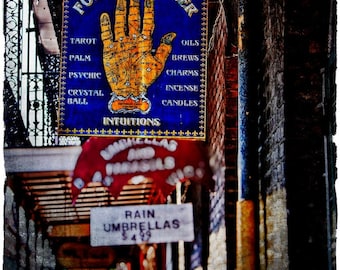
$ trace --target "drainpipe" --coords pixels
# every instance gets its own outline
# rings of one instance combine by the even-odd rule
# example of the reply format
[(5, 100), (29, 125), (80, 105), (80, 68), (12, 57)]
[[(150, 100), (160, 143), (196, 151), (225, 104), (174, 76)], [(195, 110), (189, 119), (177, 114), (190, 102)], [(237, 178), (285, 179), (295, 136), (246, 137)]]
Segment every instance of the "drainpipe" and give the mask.
[(249, 67), (248, 50), (249, 46), (248, 7), (248, 0), (239, 0), (238, 13), (238, 85), (239, 89), (238, 98), (238, 170), (238, 200), (236, 204), (236, 225), (237, 229), (236, 242), (237, 270), (251, 270), (255, 269), (255, 222), (254, 203), (251, 197), (250, 183), (251, 177), (250, 173), (249, 146), (249, 128), (250, 124), (249, 97), (249, 88), (248, 84), (249, 78)]

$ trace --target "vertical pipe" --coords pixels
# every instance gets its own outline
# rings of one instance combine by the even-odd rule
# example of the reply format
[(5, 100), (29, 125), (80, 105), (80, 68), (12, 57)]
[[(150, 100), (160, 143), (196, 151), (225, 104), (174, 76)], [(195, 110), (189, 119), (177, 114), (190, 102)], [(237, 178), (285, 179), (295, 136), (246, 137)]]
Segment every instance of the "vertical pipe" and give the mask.
[[(179, 242), (178, 240), (178, 270), (185, 270), (185, 254), (184, 241), (180, 240)], [(182, 194), (181, 189), (182, 185), (179, 181), (176, 185), (176, 202), (178, 205), (182, 204)]]
[(251, 199), (249, 182), (251, 178), (249, 171), (249, 128), (250, 124), (249, 97), (249, 87), (248, 83), (249, 77), (249, 61), (248, 50), (249, 46), (248, 19), (248, 0), (239, 0), (238, 13), (238, 85), (239, 89), (238, 98), (238, 132), (239, 136), (238, 141), (238, 201), (236, 205), (236, 213), (237, 217), (236, 221), (237, 229), (236, 241), (237, 263), (236, 261), (237, 270), (250, 270), (255, 269), (255, 233), (254, 210), (254, 203)]
[[(325, 204), (326, 216), (326, 232), (327, 238), (326, 236), (327, 244), (327, 251), (328, 269), (330, 270), (332, 267), (332, 247), (331, 224), (331, 216), (332, 214), (330, 208), (330, 187), (329, 183), (330, 181), (329, 166), (328, 159), (330, 158), (329, 155), (328, 144), (329, 146), (329, 134), (331, 134), (331, 130), (323, 136), (324, 138), (324, 158), (325, 170), (324, 174), (325, 182), (325, 194), (326, 200)], [(326, 115), (326, 110), (325, 105), (327, 101), (326, 86), (326, 78), (325, 70), (323, 69), (321, 70), (322, 78), (322, 109), (324, 117), (328, 117)]]
[[(329, 123), (328, 133), (324, 135), (324, 144), (325, 166), (325, 180), (326, 202), (326, 212), (327, 244), (327, 248), (328, 270), (332, 269), (333, 265), (333, 249), (332, 245), (334, 240), (332, 240), (332, 212), (330, 199), (331, 197), (331, 184), (334, 178), (335, 179), (333, 171), (330, 166), (330, 162), (334, 161), (334, 155), (332, 152), (332, 129)], [(328, 48), (328, 64), (326, 68), (321, 70), (323, 83), (322, 84), (322, 101), (323, 115), (327, 117), (326, 106), (327, 102), (330, 98), (332, 90), (329, 82), (330, 72), (335, 65), (334, 64), (336, 61), (336, 31), (336, 0), (330, 1), (329, 20)], [(336, 247), (335, 250), (339, 250)]]
[(246, 10), (247, 6), (247, 0), (239, 0), (238, 29), (238, 85), (239, 89), (238, 96), (238, 130), (239, 134), (238, 147), (238, 167), (239, 193), (239, 199), (246, 199), (250, 193), (248, 185), (249, 169), (249, 129), (249, 103), (248, 82), (249, 72), (248, 49), (248, 35)]
[(172, 247), (171, 243), (166, 243), (166, 270), (171, 270), (173, 269), (172, 254)]

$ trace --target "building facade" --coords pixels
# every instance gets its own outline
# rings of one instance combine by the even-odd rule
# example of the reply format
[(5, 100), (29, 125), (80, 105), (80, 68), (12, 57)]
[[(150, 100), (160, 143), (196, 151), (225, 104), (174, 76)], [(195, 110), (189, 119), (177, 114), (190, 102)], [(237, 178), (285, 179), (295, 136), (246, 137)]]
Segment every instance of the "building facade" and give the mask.
[(145, 179), (137, 185), (127, 184), (118, 199), (112, 198), (105, 188), (94, 184), (83, 190), (76, 205), (72, 204), (70, 193), (72, 174), (87, 137), (58, 136), (56, 132), (57, 122), (62, 14), (62, 3), (53, 0), (36, 1), (6, 0), (4, 4), (5, 71), (4, 92), (4, 152), (6, 176), (4, 194), (4, 269), (254, 269), (337, 269), (335, 252), (337, 220), (335, 181), (337, 177), (335, 163), (337, 150), (332, 138), (336, 133), (336, 87), (335, 82), (336, 60), (336, 1), (233, 1), (208, 1), (207, 82), (207, 131), (205, 143), (215, 186), (209, 189), (205, 185), (191, 181), (183, 182), (167, 199), (167, 203), (192, 203), (194, 208), (195, 241), (188, 243), (181, 242), (131, 246), (94, 248), (89, 245), (89, 208), (99, 206), (138, 205), (159, 203), (153, 179)]

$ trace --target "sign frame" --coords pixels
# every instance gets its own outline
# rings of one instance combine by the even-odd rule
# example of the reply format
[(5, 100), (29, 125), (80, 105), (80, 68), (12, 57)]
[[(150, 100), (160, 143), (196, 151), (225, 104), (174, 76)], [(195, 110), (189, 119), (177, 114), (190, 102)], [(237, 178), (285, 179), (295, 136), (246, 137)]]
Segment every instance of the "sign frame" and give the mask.
[(193, 207), (192, 203), (187, 203), (183, 204), (169, 204), (147, 205), (114, 206), (112, 207), (99, 207), (91, 208), (90, 217), (90, 238), (91, 246), (103, 246), (132, 245), (146, 243), (162, 243), (182, 241), (190, 242), (194, 240), (194, 228)]
[[(145, 33), (144, 29), (150, 16), (155, 24), (150, 26), (149, 38), (146, 34), (150, 52), (142, 52), (146, 56), (144, 62), (134, 65), (125, 63), (122, 59), (131, 58), (136, 47), (143, 47), (142, 42), (127, 49), (131, 51), (126, 57), (117, 49), (118, 45), (127, 47), (132, 38), (132, 34), (128, 33), (123, 34), (122, 40), (119, 44), (117, 25), (120, 21), (118, 20), (116, 1), (108, 0), (95, 1), (65, 0), (63, 16), (61, 79), (58, 122), (58, 135), (126, 137), (182, 138), (206, 140), (206, 102), (207, 44), (207, 0), (166, 1), (154, 0), (140, 0), (140, 6), (137, 11), (144, 14), (136, 24), (144, 30), (137, 31), (137, 35), (143, 37)], [(139, 71), (144, 67), (148, 70), (155, 59), (160, 59), (166, 50), (170, 50), (169, 55), (162, 60), (163, 64), (152, 78), (147, 77), (144, 71)], [(149, 2), (154, 4), (154, 9), (149, 13), (146, 7)], [(123, 84), (131, 87), (122, 86), (122, 79), (127, 73), (129, 77)], [(127, 23), (130, 33), (132, 22)], [(115, 47), (114, 51), (109, 51), (108, 47)], [(131, 71), (133, 65), (138, 71)], [(138, 85), (134, 89), (131, 85)], [(146, 14), (150, 15), (146, 20)], [(110, 71), (106, 66), (110, 65)]]

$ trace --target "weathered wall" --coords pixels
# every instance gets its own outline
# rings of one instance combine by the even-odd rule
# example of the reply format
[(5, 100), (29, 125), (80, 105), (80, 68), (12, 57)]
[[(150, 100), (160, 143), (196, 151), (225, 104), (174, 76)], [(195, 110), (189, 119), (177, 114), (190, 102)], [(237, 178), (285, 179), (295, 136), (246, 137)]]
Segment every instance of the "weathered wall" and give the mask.
[[(260, 269), (335, 269), (335, 261), (336, 203), (334, 190), (335, 172), (335, 152), (332, 137), (335, 131), (334, 123), (335, 93), (334, 75), (335, 71), (334, 49), (335, 13), (335, 1), (254, 0), (249, 2), (250, 9), (249, 28), (245, 34), (249, 34), (249, 78), (251, 105), (251, 114), (256, 116), (255, 121), (250, 123), (251, 175), (258, 181), (252, 186), (256, 208), (255, 221), (258, 226), (257, 234), (256, 261)], [(233, 45), (237, 45), (237, 8), (239, 1), (225, 0), (225, 5), (228, 39), (222, 42), (224, 35), (216, 35), (210, 47), (210, 77), (208, 99), (212, 99), (208, 105), (212, 124), (209, 128), (209, 136), (215, 153), (225, 148), (225, 207), (227, 258), (228, 269), (235, 269), (236, 252), (235, 238), (237, 230), (235, 223), (235, 203), (237, 199), (237, 87), (237, 54), (233, 55)], [(225, 83), (225, 116), (221, 115), (221, 111), (216, 107), (219, 87)], [(221, 130), (215, 119), (224, 119), (225, 127), (225, 145), (221, 146), (217, 142), (222, 136), (215, 129)], [(215, 32), (222, 33), (220, 26), (224, 19), (219, 18), (214, 26)], [(224, 55), (225, 80), (221, 79), (222, 54)]]
[(285, 88), (284, 81), (284, 65), (285, 61), (284, 48), (284, 36), (285, 24), (284, 1), (279, 1), (267, 0), (263, 2), (263, 21), (264, 25), (263, 29), (263, 61), (262, 88), (259, 94), (260, 99), (259, 128), (259, 137), (260, 141), (259, 156), (260, 167), (259, 180), (259, 191), (260, 211), (259, 215), (260, 225), (259, 229), (260, 251), (260, 269), (288, 269), (288, 235), (286, 191), (285, 186), (285, 166), (286, 162), (285, 149), (285, 125), (286, 127), (284, 92)]
[(332, 162), (331, 136), (325, 131), (334, 119), (325, 113), (331, 100), (325, 91), (325, 82), (334, 70), (327, 69), (329, 60), (327, 54), (329, 30), (334, 26), (330, 25), (330, 1), (279, 1), (265, 0), (263, 4), (263, 53), (258, 76), (259, 80), (259, 185), (260, 189), (259, 218), (260, 223), (259, 232), (259, 262), (262, 269), (333, 269), (331, 254), (332, 235), (335, 231), (333, 211), (329, 201), (334, 201), (332, 189), (335, 176), (328, 173), (327, 164)]
[(335, 26), (330, 26), (330, 7), (331, 1), (286, 1), (285, 9), (286, 15), (285, 44), (285, 71), (286, 127), (286, 155), (287, 163), (286, 168), (289, 238), (289, 256), (291, 269), (332, 269), (330, 253), (331, 248), (330, 237), (331, 231), (329, 205), (329, 191), (330, 179), (327, 170), (326, 162), (330, 162), (330, 156), (326, 147), (329, 137), (325, 128), (331, 120), (325, 113), (330, 98), (325, 95), (325, 78), (330, 76), (322, 71), (326, 69), (328, 60), (329, 30)]
[(235, 218), (236, 214), (237, 188), (237, 106), (238, 93), (237, 50), (229, 39), (230, 26), (228, 28), (228, 22), (232, 23), (232, 18), (228, 18), (227, 12), (233, 14), (230, 9), (223, 7), (218, 1), (212, 2), (209, 7), (211, 12), (214, 16), (214, 20), (210, 22), (212, 27), (209, 44), (208, 79), (208, 137), (211, 151), (214, 156), (215, 165), (217, 169), (216, 188), (215, 192), (211, 194), (211, 222), (209, 269), (234, 269), (236, 265), (236, 223)]
[(212, 157), (212, 163), (215, 176), (215, 191), (210, 194), (210, 213), (209, 248), (208, 269), (227, 269), (227, 252), (225, 214), (225, 158), (224, 154), (225, 150), (225, 139), (226, 103), (227, 99), (226, 95), (225, 64), (225, 49), (227, 40), (226, 23), (224, 11), (223, 7), (217, 3), (209, 6), (211, 15), (216, 14), (216, 20), (211, 20), (211, 33), (209, 43), (208, 74), (207, 111), (208, 121), (208, 140)]

